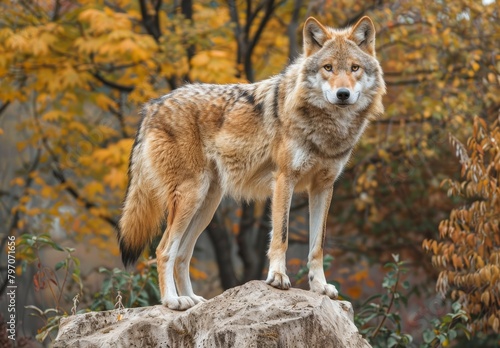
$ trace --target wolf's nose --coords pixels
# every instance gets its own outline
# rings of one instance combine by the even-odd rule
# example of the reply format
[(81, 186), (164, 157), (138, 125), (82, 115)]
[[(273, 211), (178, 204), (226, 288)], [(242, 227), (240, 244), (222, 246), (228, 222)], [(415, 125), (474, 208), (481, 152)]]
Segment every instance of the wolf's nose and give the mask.
[(350, 91), (348, 89), (344, 88), (340, 88), (337, 92), (337, 98), (343, 101), (347, 100), (350, 96)]

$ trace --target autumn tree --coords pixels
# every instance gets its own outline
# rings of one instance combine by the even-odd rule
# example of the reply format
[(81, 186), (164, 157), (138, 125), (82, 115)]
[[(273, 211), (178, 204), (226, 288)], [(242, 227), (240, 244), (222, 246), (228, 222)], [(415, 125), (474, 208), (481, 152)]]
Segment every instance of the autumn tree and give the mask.
[[(16, 139), (18, 150), (23, 152), (24, 167), (11, 183), (16, 187), (0, 192), (6, 204), (3, 215), (9, 223), (4, 234), (42, 233), (50, 226), (67, 235), (112, 251), (116, 256), (117, 250), (114, 235), (120, 205), (127, 182), (128, 156), (137, 124), (137, 109), (141, 103), (178, 87), (187, 80), (219, 83), (245, 81), (235, 54), (237, 45), (250, 45), (244, 56), (246, 73), (254, 74), (252, 52), (262, 52), (275, 43), (272, 35), (263, 30), (269, 26), (279, 27), (278, 20), (270, 18), (281, 3), (267, 2), (252, 9), (230, 8), (223, 3), (214, 7), (212, 2), (184, 2), (171, 4), (145, 0), (141, 1), (92, 2), (86, 1), (22, 1), (2, 5), (0, 38), (2, 58), (0, 74), (2, 78), (1, 111), (5, 111), (11, 105), (22, 110), (16, 122), (18, 129), (27, 133), (25, 139)], [(233, 42), (233, 21), (243, 21), (248, 37)], [(264, 266), (265, 255), (263, 251), (258, 267), (245, 275), (243, 279), (259, 278)], [(264, 210), (251, 208), (244, 210), (243, 216), (257, 214), (268, 217)], [(216, 229), (220, 237), (212, 240), (227, 240), (226, 223)], [(282, 68), (282, 61), (275, 56), (274, 73)], [(250, 250), (244, 237), (239, 239), (241, 248)], [(273, 49), (273, 53), (287, 54), (285, 49)], [(268, 70), (274, 68), (266, 57)], [(265, 39), (264, 48), (257, 45)], [(241, 223), (248, 224), (246, 216)], [(225, 254), (223, 248), (216, 254)]]
[(440, 240), (424, 240), (423, 248), (433, 254), (432, 259), (433, 265), (441, 270), (437, 283), (437, 290), (444, 296), (451, 294), (452, 299), (461, 303), (472, 318), (472, 329), (477, 330), (489, 329), (499, 334), (500, 327), (500, 306), (498, 289), (500, 284), (500, 116), (489, 126), (483, 119), (475, 118), (473, 132), (466, 145), (451, 136), (451, 142), (462, 167), (462, 181), (448, 179), (444, 183), (448, 188), (448, 195), (465, 199), (464, 205), (451, 211), (449, 218), (441, 222), (439, 228)]

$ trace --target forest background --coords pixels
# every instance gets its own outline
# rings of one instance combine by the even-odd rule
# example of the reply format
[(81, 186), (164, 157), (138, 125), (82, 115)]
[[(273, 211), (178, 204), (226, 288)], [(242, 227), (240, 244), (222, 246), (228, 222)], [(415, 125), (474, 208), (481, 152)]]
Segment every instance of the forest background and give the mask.
[[(499, 111), (500, 107), (500, 25), (498, 1), (482, 0), (430, 1), (426, 0), (370, 1), (334, 0), (184, 1), (137, 0), (1, 0), (0, 7), (0, 213), (1, 253), (0, 306), (5, 317), (8, 271), (7, 257), (9, 237), (16, 236), (16, 281), (20, 285), (17, 307), (19, 336), (35, 336), (47, 346), (55, 336), (59, 316), (68, 314), (78, 293), (78, 311), (113, 309), (119, 289), (128, 307), (158, 303), (155, 263), (145, 255), (133, 272), (122, 271), (114, 232), (127, 183), (128, 158), (139, 120), (138, 113), (141, 104), (190, 82), (239, 83), (258, 81), (278, 73), (301, 52), (303, 22), (309, 15), (332, 27), (346, 27), (368, 14), (377, 28), (377, 55), (383, 68), (388, 89), (383, 117), (374, 121), (361, 140), (348, 167), (337, 182), (327, 228), (327, 266), (327, 279), (334, 282), (359, 313), (369, 313), (356, 322), (376, 347), (375, 336), (385, 334), (383, 346), (467, 344), (467, 335), (484, 346), (499, 344), (500, 290), (500, 149)], [(265, 277), (269, 224), (269, 202), (241, 204), (226, 200), (198, 243), (191, 269), (197, 292), (207, 298), (246, 281)], [(292, 206), (288, 268), (297, 287), (305, 287), (304, 271), (308, 238), (307, 199), (297, 195)], [(383, 265), (394, 260), (390, 273)]]

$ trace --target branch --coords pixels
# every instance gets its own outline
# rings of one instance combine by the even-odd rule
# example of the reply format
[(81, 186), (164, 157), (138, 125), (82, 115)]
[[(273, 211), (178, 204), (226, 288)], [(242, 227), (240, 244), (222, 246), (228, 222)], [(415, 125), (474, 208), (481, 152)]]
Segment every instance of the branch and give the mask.
[(234, 0), (229, 0), (227, 1), (228, 3), (231, 21), (235, 23), (235, 35), (237, 40), (239, 41), (240, 36), (241, 32), (241, 27), (239, 21), (239, 17), (236, 4)]
[(2, 104), (4, 105), (0, 106), (0, 116), (3, 113), (10, 104), (12, 102), (8, 101), (4, 103)]
[(376, 336), (383, 325), (389, 314), (393, 304), (396, 296), (395, 293), (397, 290), (400, 274), (399, 270), (398, 268), (396, 278), (396, 282), (392, 291), (391, 292), (391, 298), (385, 314), (381, 321), (375, 330), (372, 334), (371, 337), (375, 337)]
[[(83, 198), (75, 188), (71, 187), (64, 174), (62, 170), (55, 164), (54, 164), (56, 168), (53, 168), (52, 172), (54, 176), (60, 183), (65, 185), (65, 189), (72, 197), (78, 201), (82, 202), (87, 210), (99, 207), (95, 203), (88, 201), (84, 196)], [(109, 217), (98, 215), (98, 217), (109, 223), (113, 228), (118, 228), (118, 223), (114, 220)]]
[[(267, 0), (266, 4), (266, 8), (264, 16), (260, 22), (256, 32), (248, 45), (247, 49), (245, 51), (244, 64), (246, 77), (250, 82), (254, 82), (254, 75), (252, 67), (251, 56), (252, 58), (253, 51), (259, 41), (265, 27), (269, 21), (276, 7), (274, 5), (274, 0)], [(249, 19), (251, 19), (247, 18), (247, 23)]]
[(15, 199), (19, 199), (19, 197), (15, 195), (8, 191), (0, 190), (0, 197), (3, 196), (7, 196)]
[[(253, 23), (254, 19), (256, 18), (258, 14), (262, 9), (264, 7), (265, 1), (260, 1), (258, 5), (253, 13), (250, 13), (250, 17), (247, 17), (247, 22), (252, 23)], [(247, 2), (251, 2), (250, 0)]]
[(158, 0), (154, 5), (155, 14), (151, 15), (148, 12), (146, 0), (139, 0), (140, 7), (141, 11), (142, 21), (141, 21), (147, 32), (158, 42), (161, 35), (160, 27), (159, 22), (159, 17), (158, 13), (162, 3), (162, 0)]
[(126, 127), (123, 112), (122, 98), (120, 96), (120, 100), (118, 103), (119, 107), (119, 111), (115, 109), (111, 106), (108, 107), (108, 111), (109, 111), (117, 117), (120, 125), (120, 129), (123, 137), (128, 139), (128, 135), (126, 131)]
[(256, 271), (256, 262), (258, 259), (255, 248), (251, 244), (251, 237), (255, 224), (255, 203), (251, 202), (243, 207), (242, 217), (241, 217), (239, 234), (237, 235), (238, 253), (242, 260), (244, 268), (243, 277), (243, 281), (244, 283), (250, 280), (254, 279)]
[(263, 271), (267, 261), (267, 254), (266, 254), (270, 240), (270, 221), (269, 217), (271, 214), (271, 200), (267, 199), (265, 203), (265, 207), (260, 219), (257, 233), (258, 233), (255, 247), (258, 255), (258, 260), (255, 274), (254, 279), (261, 279)]
[[(183, 0), (181, 3), (181, 12), (184, 16), (185, 19), (189, 20), (190, 26), (193, 26), (193, 17), (192, 19), (193, 13), (192, 0)], [(190, 44), (187, 48), (186, 52), (187, 54), (187, 58), (189, 66), (189, 70), (191, 70), (191, 59), (194, 57), (195, 53), (195, 46), (194, 44)], [(189, 72), (184, 75), (184, 81), (189, 82), (190, 82)]]
[(385, 81), (387, 86), (409, 85), (415, 85), (423, 82), (426, 80), (414, 79), (409, 79), (409, 80), (391, 81)]
[(299, 54), (298, 44), (297, 39), (297, 30), (299, 26), (299, 13), (302, 6), (303, 0), (295, 0), (292, 15), (290, 22), (287, 27), (287, 33), (289, 40), (289, 52), (288, 57), (290, 62), (294, 61)]
[[(242, 58), (242, 52), (244, 48), (244, 41), (242, 35), (239, 17), (235, 1), (233, 0), (227, 0), (230, 14), (231, 21), (234, 23), (234, 35), (237, 42), (236, 58), (236, 62), (238, 66), (241, 64)], [(240, 77), (239, 67), (238, 69), (237, 77)]]
[(208, 226), (206, 230), (214, 248), (219, 271), (219, 275), (222, 288), (227, 289), (237, 286), (241, 283), (238, 279), (235, 272), (231, 256), (231, 244), (228, 233), (218, 222), (217, 216), (214, 217)]
[(55, 0), (54, 10), (53, 13), (52, 17), (52, 21), (57, 21), (59, 17), (59, 12), (61, 7), (60, 0)]
[(251, 56), (253, 51), (259, 40), (265, 27), (270, 19), (275, 9), (274, 4), (274, 0), (267, 0), (266, 7), (266, 11), (263, 18), (259, 24), (258, 28), (255, 34), (250, 43), (247, 54), (249, 56)]
[(108, 80), (101, 76), (98, 72), (92, 73), (92, 75), (101, 82), (107, 86), (118, 90), (120, 91), (129, 93), (133, 91), (134, 89), (134, 87), (130, 86), (126, 86), (118, 84), (114, 82)]

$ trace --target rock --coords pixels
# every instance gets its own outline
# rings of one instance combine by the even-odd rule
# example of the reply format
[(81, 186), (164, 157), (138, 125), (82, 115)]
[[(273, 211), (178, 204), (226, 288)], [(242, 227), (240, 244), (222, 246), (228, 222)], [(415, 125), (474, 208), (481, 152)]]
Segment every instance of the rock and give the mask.
[(352, 308), (349, 302), (337, 301), (301, 289), (278, 290), (260, 281), (252, 281), (243, 285), (226, 291), (222, 294), (204, 303), (199, 304), (184, 312), (173, 311), (163, 306), (157, 306), (100, 312), (91, 312), (61, 319), (59, 331), (54, 347), (167, 347), (171, 348), (186, 347), (235, 347), (239, 348), (254, 347), (317, 347), (326, 348), (333, 347), (366, 348), (371, 347), (361, 336), (352, 321)]

